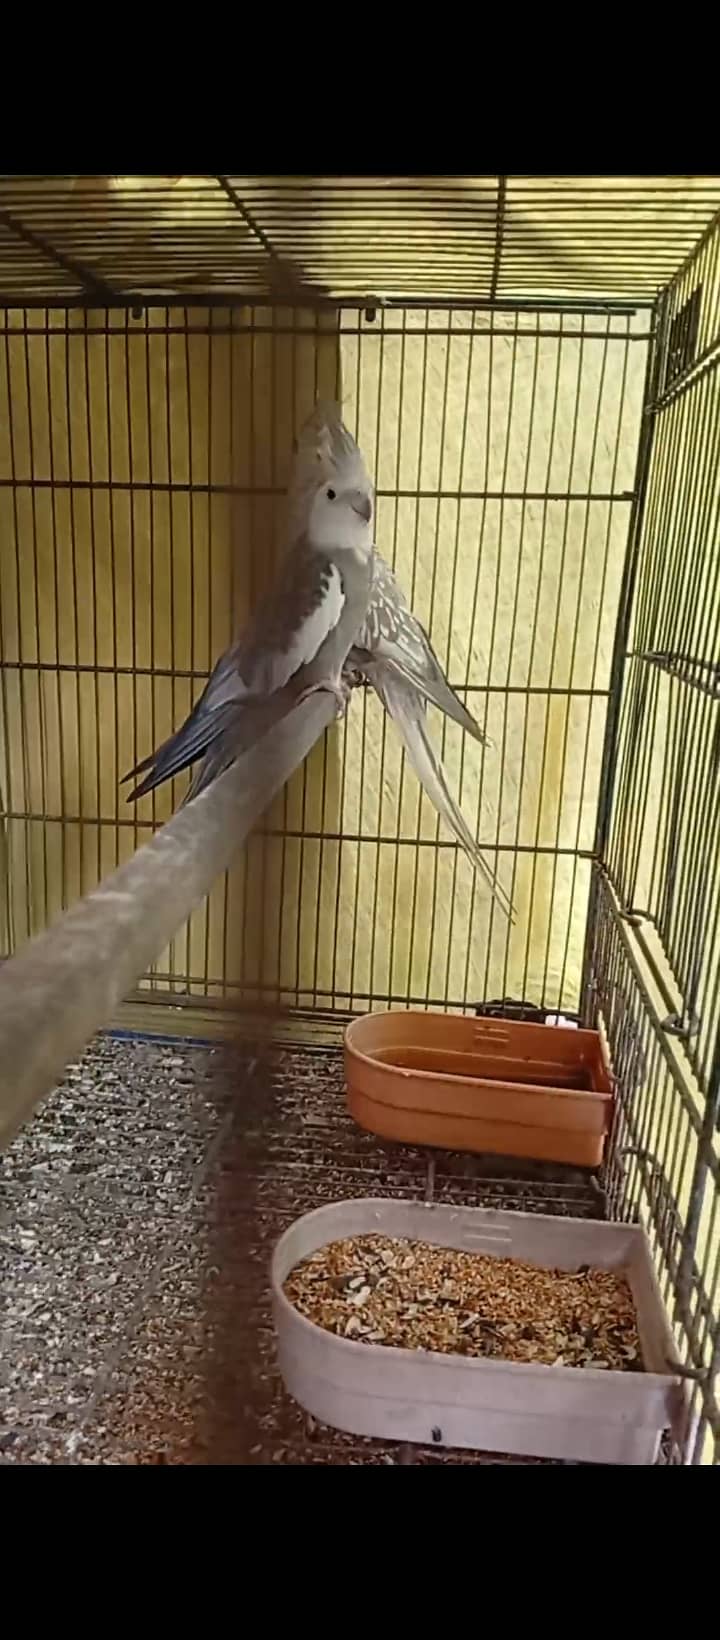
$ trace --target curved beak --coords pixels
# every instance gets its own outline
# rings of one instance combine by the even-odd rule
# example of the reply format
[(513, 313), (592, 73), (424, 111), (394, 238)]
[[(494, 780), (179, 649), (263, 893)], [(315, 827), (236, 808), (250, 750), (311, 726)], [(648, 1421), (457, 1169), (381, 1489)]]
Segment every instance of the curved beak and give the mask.
[(372, 514), (372, 502), (370, 496), (366, 493), (360, 490), (350, 491), (348, 497), (352, 510), (367, 523), (371, 522)]

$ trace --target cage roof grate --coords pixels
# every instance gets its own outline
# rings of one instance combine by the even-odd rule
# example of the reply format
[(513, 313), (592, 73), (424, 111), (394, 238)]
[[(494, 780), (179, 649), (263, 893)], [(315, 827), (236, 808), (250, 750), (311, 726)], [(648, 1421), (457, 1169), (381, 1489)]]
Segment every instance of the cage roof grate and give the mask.
[(0, 304), (28, 304), (146, 300), (196, 302), (281, 301), (293, 303), (476, 305), (487, 303), (621, 304), (650, 302), (684, 262), (720, 208), (720, 176), (352, 176), (72, 176), (0, 175)]

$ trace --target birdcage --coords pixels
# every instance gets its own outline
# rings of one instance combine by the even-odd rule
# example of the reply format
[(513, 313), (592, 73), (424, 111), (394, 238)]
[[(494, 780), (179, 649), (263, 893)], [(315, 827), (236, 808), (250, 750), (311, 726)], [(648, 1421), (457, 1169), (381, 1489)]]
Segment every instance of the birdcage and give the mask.
[[(699, 1462), (718, 1452), (720, 988), (720, 392), (720, 177), (66, 177), (0, 178), (0, 838), (3, 874), (0, 935), (8, 958), (75, 906), (169, 821), (185, 789), (182, 778), (127, 807), (119, 778), (175, 728), (278, 566), (294, 436), (319, 396), (337, 398), (374, 474), (377, 537), (450, 680), (492, 739), (482, 747), (445, 720), (435, 724), (449, 785), (517, 915), (509, 921), (419, 788), (378, 699), (362, 689), (276, 796), (226, 872), (217, 849), (227, 812), (192, 846), (204, 856), (191, 890), (175, 872), (174, 922), (145, 900), (151, 960), (111, 1019), (90, 1004), (85, 1027), (218, 1042), (230, 1033), (292, 1045), (284, 1090), (336, 1087), (338, 1030), (351, 1015), (384, 1006), (475, 1010), (600, 1024), (617, 1081), (616, 1125), (601, 1181), (529, 1171), (522, 1202), (637, 1219), (647, 1226), (694, 1413), (681, 1459)], [(293, 1133), (294, 1165), (323, 1163), (324, 1186), (294, 1185), (286, 1200), (311, 1206), (332, 1174), (331, 1194), (425, 1189), (425, 1160), (362, 1150), (344, 1128), (329, 1139), (317, 1105)], [(448, 1171), (443, 1193), (514, 1205), (518, 1170), (477, 1165)], [(287, 1186), (288, 1133), (271, 1130), (253, 1163), (264, 1202)], [(41, 1062), (26, 1106), (49, 1088), (53, 1061), (24, 1017), (11, 960), (2, 974), (14, 1011), (14, 1060), (25, 1029)], [(73, 965), (72, 944), (42, 947), (48, 976)], [(90, 996), (92, 963), (86, 950), (75, 980)], [(47, 1017), (62, 1040), (63, 1007), (56, 998)]]

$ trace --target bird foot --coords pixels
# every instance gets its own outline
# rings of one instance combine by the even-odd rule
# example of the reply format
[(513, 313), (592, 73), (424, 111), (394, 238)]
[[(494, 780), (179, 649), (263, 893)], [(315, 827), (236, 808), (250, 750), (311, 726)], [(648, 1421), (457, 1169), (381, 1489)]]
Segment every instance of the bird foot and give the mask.
[(328, 681), (315, 685), (302, 693), (299, 697), (298, 704), (319, 692), (325, 692), (330, 694), (334, 697), (336, 704), (336, 720), (344, 716), (350, 696), (351, 690), (347, 683), (343, 680), (339, 685)]

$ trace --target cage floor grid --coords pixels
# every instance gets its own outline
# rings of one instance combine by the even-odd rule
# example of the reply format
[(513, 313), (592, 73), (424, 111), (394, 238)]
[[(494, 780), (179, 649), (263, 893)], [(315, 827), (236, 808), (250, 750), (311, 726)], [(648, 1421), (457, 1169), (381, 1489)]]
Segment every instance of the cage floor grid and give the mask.
[(103, 1037), (94, 1042), (44, 1109), (0, 1160), (0, 1277), (5, 1298), (0, 1365), (0, 1462), (7, 1463), (473, 1464), (524, 1461), (487, 1455), (394, 1446), (348, 1436), (316, 1425), (285, 1394), (275, 1364), (268, 1284), (269, 1253), (277, 1236), (299, 1213), (346, 1196), (384, 1195), (600, 1217), (604, 1203), (593, 1180), (575, 1169), (421, 1152), (383, 1144), (357, 1130), (345, 1111), (341, 1053), (335, 1048), (285, 1048), (252, 1054), (247, 1048)]

